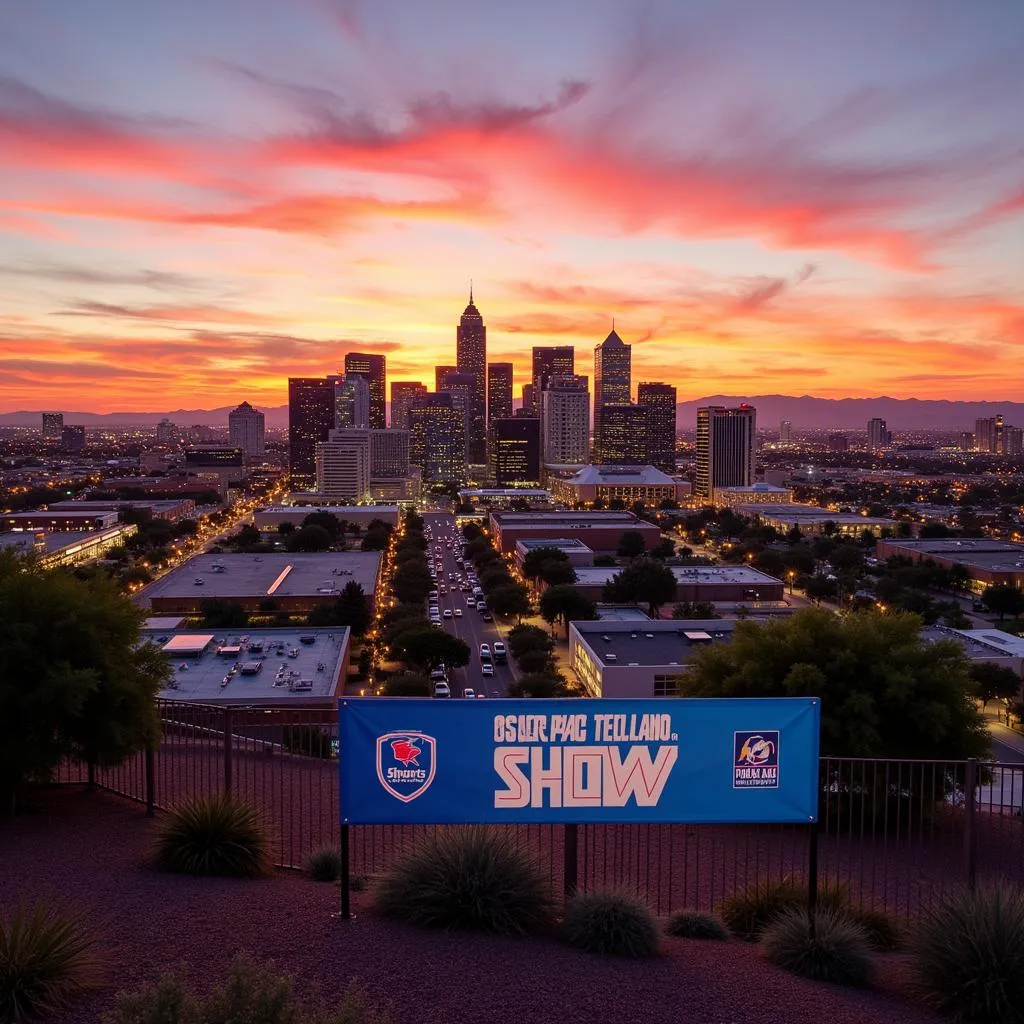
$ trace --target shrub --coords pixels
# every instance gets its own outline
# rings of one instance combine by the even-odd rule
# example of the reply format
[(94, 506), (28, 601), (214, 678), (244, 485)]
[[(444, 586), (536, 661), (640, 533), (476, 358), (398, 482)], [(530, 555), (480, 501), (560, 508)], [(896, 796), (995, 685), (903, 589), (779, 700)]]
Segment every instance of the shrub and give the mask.
[(924, 916), (911, 941), (919, 984), (929, 1002), (938, 1010), (965, 1024), (1018, 1024), (1024, 1016), (1024, 893), (1001, 884), (955, 892)]
[(900, 927), (893, 918), (881, 911), (859, 907), (852, 907), (847, 911), (851, 920), (863, 929), (873, 950), (880, 952), (887, 952), (899, 949), (903, 942), (903, 937)]
[(341, 872), (341, 854), (339, 850), (333, 847), (322, 847), (313, 853), (306, 861), (305, 870), (308, 876), (313, 880), (319, 882), (333, 882), (339, 879)]
[(755, 940), (768, 924), (781, 914), (805, 905), (807, 897), (806, 890), (798, 885), (789, 877), (778, 880), (765, 880), (756, 882), (732, 893), (720, 902), (717, 909), (721, 918), (733, 933), (748, 940)]
[(72, 1004), (78, 995), (96, 985), (100, 978), (102, 965), (80, 915), (39, 904), (31, 909), (22, 905), (0, 920), (0, 1019), (4, 1024), (56, 1013)]
[(102, 1024), (202, 1024), (201, 1008), (181, 977), (171, 972), (161, 976), (156, 982), (145, 985), (135, 992), (121, 992), (117, 995), (115, 1007), (104, 1015)]
[(414, 924), (447, 929), (477, 929), (501, 933), (522, 934), (542, 929), (550, 922), (552, 909), (547, 883), (533, 861), (520, 852), (511, 837), (491, 829), (465, 826), (441, 829), (400, 860), (377, 883), (374, 899), (376, 909), (386, 916)]
[(827, 909), (817, 909), (812, 917), (803, 909), (790, 909), (778, 916), (765, 928), (761, 940), (762, 953), (766, 959), (790, 972), (809, 979), (857, 987), (866, 984), (870, 977), (872, 966), (870, 946), (866, 933), (846, 915)]
[(234, 1024), (239, 1021), (248, 1024), (292, 1024), (297, 1017), (292, 978), (277, 973), (274, 963), (257, 964), (248, 954), (242, 953), (233, 958), (226, 983), (211, 990), (203, 1001), (202, 1024)]
[(671, 916), (666, 926), (667, 934), (678, 937), (704, 940), (727, 941), (729, 937), (727, 930), (721, 921), (713, 915), (694, 910), (683, 910)]
[(646, 958), (656, 956), (659, 946), (659, 937), (657, 925), (648, 908), (627, 894), (610, 891), (578, 894), (567, 903), (562, 931), (570, 945), (588, 952), (635, 958)]
[(256, 810), (249, 805), (221, 795), (189, 799), (171, 809), (159, 826), (155, 854), (156, 864), (161, 870), (195, 875), (212, 875), (242, 877), (257, 877), (266, 873), (269, 867), (268, 840)]

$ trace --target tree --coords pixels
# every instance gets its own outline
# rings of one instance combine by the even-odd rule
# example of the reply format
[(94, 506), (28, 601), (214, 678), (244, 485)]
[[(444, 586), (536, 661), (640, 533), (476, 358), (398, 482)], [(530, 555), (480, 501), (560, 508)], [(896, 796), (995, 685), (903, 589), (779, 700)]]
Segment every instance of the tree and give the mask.
[(670, 538), (663, 538), (659, 544), (651, 552), (652, 557), (663, 559), (672, 558), (676, 552), (676, 543)]
[(428, 594), (433, 587), (428, 570), (424, 564), (417, 562), (400, 566), (392, 576), (391, 585), (391, 590), (402, 604), (422, 604)]
[(154, 698), (170, 677), (169, 661), (155, 645), (141, 642), (140, 630), (145, 614), (117, 591), (115, 584), (100, 573), (82, 581), (62, 571), (42, 571), (35, 562), (4, 551), (0, 556), (0, 806), (13, 813), (24, 784), (48, 779), (53, 769), (66, 757), (106, 767), (117, 765), (136, 751), (155, 745), (160, 730)]
[(204, 620), (204, 624), (207, 628), (220, 629), (233, 629), (244, 628), (248, 622), (248, 614), (239, 603), (212, 598), (202, 601), (200, 607)]
[(1017, 701), (1021, 695), (1021, 678), (1009, 667), (983, 661), (971, 663), (969, 672), (976, 688), (976, 695), (986, 707), (990, 700), (1000, 700)]
[(490, 567), (480, 573), (479, 580), (481, 588), (489, 597), (492, 590), (498, 587), (505, 586), (512, 583), (512, 579), (503, 564)]
[(524, 651), (516, 660), (519, 670), (524, 673), (551, 672), (554, 668), (554, 663), (550, 653), (535, 649)]
[(628, 530), (623, 532), (620, 537), (617, 552), (619, 556), (632, 558), (643, 555), (646, 551), (646, 547), (643, 535), (638, 531), (632, 530)]
[(495, 587), (487, 593), (487, 601), (489, 608), (496, 614), (504, 617), (514, 616), (518, 619), (530, 613), (532, 609), (527, 592), (520, 584), (512, 582)]
[(604, 587), (603, 598), (608, 603), (634, 603), (646, 600), (651, 617), (657, 617), (659, 608), (675, 598), (677, 582), (673, 571), (661, 562), (650, 558), (638, 558), (611, 579)]
[(391, 697), (422, 697), (431, 695), (431, 683), (427, 676), (419, 673), (409, 672), (401, 672), (394, 674), (388, 678), (383, 687), (384, 695)]
[(337, 539), (339, 535), (343, 533), (345, 524), (332, 513), (321, 511), (313, 511), (302, 520), (302, 527), (318, 526), (324, 529), (333, 540)]
[(574, 567), (567, 561), (549, 560), (542, 564), (539, 571), (539, 579), (548, 586), (564, 585), (576, 582), (577, 577)]
[(390, 537), (390, 532), (380, 529), (368, 529), (361, 541), (360, 545), (361, 551), (382, 551), (387, 549)]
[(467, 542), (473, 541), (482, 536), (484, 532), (478, 523), (467, 521), (461, 526), (463, 536)]
[(852, 571), (860, 570), (864, 564), (864, 555), (861, 549), (852, 543), (843, 543), (834, 549), (829, 560), (837, 572)]
[(301, 526), (303, 527), (286, 538), (285, 545), (289, 552), (309, 552), (326, 551), (332, 545), (332, 539), (325, 527), (315, 524)]
[(1000, 622), (1006, 615), (1019, 616), (1024, 610), (1024, 594), (1015, 587), (1004, 585), (986, 587), (981, 596), (981, 601), (987, 609), (998, 614)]
[(371, 609), (360, 583), (354, 580), (350, 580), (345, 585), (336, 603), (337, 611), (340, 625), (348, 627), (355, 636), (362, 636), (369, 627), (372, 618)]
[(569, 563), (568, 555), (563, 551), (554, 547), (538, 547), (529, 551), (524, 558), (521, 572), (524, 578), (532, 581), (538, 579), (542, 568), (548, 563)]
[(835, 597), (838, 591), (837, 582), (820, 573), (805, 580), (804, 589), (807, 597), (818, 603), (823, 599)]
[(574, 620), (592, 620), (597, 618), (596, 605), (573, 585), (559, 585), (547, 589), (540, 597), (540, 612), (545, 621), (552, 625), (557, 621), (563, 621), (568, 636), (569, 623)]
[(952, 640), (926, 641), (920, 637), (920, 618), (906, 614), (855, 613), (841, 618), (821, 609), (803, 609), (787, 619), (737, 623), (731, 642), (698, 649), (692, 662), (685, 689), (687, 696), (720, 697), (817, 697), (821, 698), (821, 748), (824, 755), (855, 757), (914, 758), (954, 760), (985, 756), (990, 742), (981, 716), (970, 699), (974, 691), (967, 658), (959, 644)]
[(507, 638), (509, 650), (513, 657), (518, 660), (526, 651), (537, 650), (549, 654), (554, 650), (554, 642), (549, 633), (539, 627), (527, 624), (519, 624), (509, 631)]
[(563, 678), (549, 672), (535, 672), (525, 674), (509, 685), (509, 695), (513, 697), (552, 698), (567, 696), (568, 691)]
[(452, 668), (467, 665), (471, 651), (465, 641), (446, 632), (429, 625), (402, 633), (395, 642), (402, 648), (404, 659), (411, 665), (428, 673), (442, 664)]
[(687, 601), (676, 604), (673, 608), (672, 618), (677, 620), (690, 619), (713, 619), (720, 618), (713, 602), (709, 601)]
[(251, 524), (243, 524), (240, 528), (230, 539), (231, 544), (236, 547), (243, 550), (262, 543), (262, 534), (256, 527)]
[(595, 567), (611, 567), (616, 566), (618, 562), (615, 556), (607, 554), (601, 554), (594, 557), (593, 563)]

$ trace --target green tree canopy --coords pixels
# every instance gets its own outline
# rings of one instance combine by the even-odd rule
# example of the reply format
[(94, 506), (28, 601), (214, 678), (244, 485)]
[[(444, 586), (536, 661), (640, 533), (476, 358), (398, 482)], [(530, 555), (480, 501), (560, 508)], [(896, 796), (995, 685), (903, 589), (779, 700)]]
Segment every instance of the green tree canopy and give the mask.
[(568, 635), (569, 623), (574, 620), (591, 620), (597, 618), (596, 605), (573, 585), (558, 585), (545, 590), (540, 599), (540, 614), (551, 625), (560, 620), (565, 626)]
[(604, 587), (603, 596), (605, 601), (611, 603), (623, 603), (646, 602), (651, 615), (656, 617), (661, 607), (674, 599), (677, 588), (675, 576), (671, 569), (658, 560), (650, 558), (637, 558), (610, 580)]
[(522, 574), (526, 579), (535, 580), (539, 578), (541, 567), (550, 562), (568, 563), (568, 555), (563, 551), (554, 547), (539, 547), (530, 550), (523, 559)]
[(518, 660), (527, 650), (539, 650), (545, 653), (550, 653), (554, 648), (554, 642), (548, 632), (537, 626), (526, 624), (519, 624), (510, 630), (507, 637), (509, 652)]
[(546, 560), (539, 568), (538, 577), (541, 581), (549, 586), (563, 585), (575, 583), (577, 578), (575, 570), (567, 560)]
[(332, 513), (321, 511), (310, 512), (303, 520), (301, 527), (318, 526), (324, 529), (333, 541), (339, 537), (344, 531), (345, 523)]
[(285, 545), (288, 551), (295, 552), (310, 552), (325, 551), (329, 549), (332, 543), (332, 537), (324, 527), (315, 523), (309, 525), (305, 525), (285, 538)]
[(618, 550), (618, 554), (623, 557), (635, 557), (645, 554), (646, 548), (643, 535), (638, 531), (632, 530), (628, 530), (623, 532), (619, 539)]
[(1021, 693), (1021, 680), (1017, 673), (1009, 667), (989, 662), (972, 662), (970, 666), (970, 674), (976, 688), (976, 695), (985, 705), (992, 700), (1004, 700), (1018, 701)]
[(509, 685), (509, 696), (516, 697), (551, 698), (567, 696), (569, 692), (562, 677), (549, 672), (534, 672), (525, 674)]
[(384, 695), (394, 697), (422, 697), (431, 695), (431, 686), (429, 678), (421, 673), (407, 672), (402, 672), (391, 675), (384, 685)]
[(236, 602), (212, 598), (201, 602), (200, 608), (203, 615), (204, 625), (209, 628), (218, 629), (235, 629), (245, 627), (248, 623), (248, 614), (242, 606)]
[(981, 601), (989, 610), (998, 614), (1000, 621), (1007, 615), (1018, 616), (1024, 611), (1024, 593), (1015, 587), (1004, 585), (986, 587), (981, 596)]
[(465, 666), (469, 662), (470, 651), (468, 645), (465, 641), (430, 625), (402, 633), (395, 642), (401, 649), (403, 658), (412, 666), (428, 673), (441, 664), (451, 667)]
[(531, 605), (526, 590), (519, 584), (511, 582), (494, 587), (487, 593), (487, 602), (489, 607), (494, 613), (504, 617), (511, 616), (521, 617), (530, 613)]
[(841, 617), (820, 609), (804, 609), (787, 619), (758, 623), (738, 622), (731, 642), (702, 648), (696, 654), (687, 677), (685, 695), (715, 697), (821, 697), (821, 750), (826, 755), (858, 757), (956, 759), (985, 756), (990, 742), (983, 721), (972, 700), (974, 689), (966, 656), (955, 641), (927, 642), (920, 637), (920, 618), (905, 614), (856, 613)]

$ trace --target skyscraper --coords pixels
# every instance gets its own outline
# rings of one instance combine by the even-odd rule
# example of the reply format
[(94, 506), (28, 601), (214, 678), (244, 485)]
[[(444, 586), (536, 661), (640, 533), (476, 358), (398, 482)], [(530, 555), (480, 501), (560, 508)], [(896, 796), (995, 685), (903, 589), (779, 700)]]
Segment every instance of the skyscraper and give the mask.
[(458, 367), (450, 365), (439, 365), (435, 367), (435, 392), (441, 392), (448, 374), (458, 372)]
[(887, 447), (890, 442), (891, 437), (887, 429), (886, 420), (877, 417), (870, 419), (867, 426), (868, 442), (868, 446), (870, 450), (875, 450)]
[(445, 374), (443, 384), (438, 393), (452, 396), (452, 407), (460, 411), (464, 419), (464, 434), (468, 439), (471, 422), (471, 406), (473, 393), (476, 382), (474, 375), (457, 371), (452, 371)]
[(334, 407), (334, 426), (338, 429), (370, 429), (372, 403), (370, 389), (370, 382), (367, 377), (357, 373), (350, 373), (343, 376), (332, 376), (328, 378), (333, 389)]
[(369, 427), (383, 430), (386, 426), (386, 359), (384, 355), (361, 353), (347, 353), (344, 362), (344, 370), (346, 377), (355, 374), (365, 378), (369, 386)]
[(788, 420), (780, 420), (779, 440), (781, 444), (792, 444), (792, 422)]
[(1015, 426), (1005, 425), (1003, 433), (1003, 449), (1002, 454), (1010, 456), (1020, 456), (1024, 451), (1024, 430)]
[(976, 419), (975, 436), (975, 451), (997, 454), (1004, 454), (1004, 420), (1002, 414), (989, 418)]
[(490, 426), (489, 449), (493, 476), (498, 487), (505, 487), (528, 484), (538, 484), (540, 480), (540, 426), (539, 419), (518, 417), (492, 420)]
[(849, 441), (847, 435), (841, 432), (834, 432), (827, 435), (827, 443), (828, 451), (837, 453), (849, 451)]
[(531, 383), (523, 384), (521, 394), (522, 397), (521, 410), (526, 416), (535, 417), (539, 415), (539, 404), (537, 400), (537, 394), (535, 385)]
[(747, 487), (753, 485), (756, 426), (756, 411), (751, 405), (743, 404), (734, 408), (718, 406), (698, 408), (697, 413), (697, 439), (696, 496), (711, 499), (715, 488), (739, 486)]
[(230, 444), (242, 450), (249, 459), (262, 460), (265, 455), (265, 415), (247, 402), (243, 402), (228, 414)]
[(457, 332), (457, 363), (459, 372), (472, 375), (474, 379), (469, 402), (469, 429), (466, 444), (467, 461), (472, 465), (486, 464), (486, 405), (485, 382), (486, 358), (486, 328), (474, 301), (471, 287), (468, 304), (461, 317)]
[(42, 420), (42, 434), (43, 440), (52, 441), (61, 441), (63, 425), (63, 414), (58, 412), (44, 412), (41, 414)]
[(370, 483), (371, 449), (371, 431), (367, 429), (331, 429), (328, 439), (315, 445), (316, 472), (316, 491), (326, 497), (360, 501), (368, 498)]
[(62, 427), (61, 440), (63, 451), (67, 453), (74, 454), (82, 452), (85, 447), (85, 429), (84, 425), (66, 425)]
[(298, 490), (309, 490), (315, 486), (317, 469), (316, 444), (327, 441), (330, 432), (334, 427), (334, 388), (326, 378), (289, 378), (289, 467), (292, 488)]
[(391, 428), (408, 429), (409, 425), (408, 414), (415, 396), (428, 394), (426, 386), (419, 382), (396, 382), (391, 384)]
[(462, 411), (453, 407), (453, 400), (451, 394), (429, 393), (417, 399), (410, 413), (410, 462), (422, 470), (424, 480), (430, 482), (463, 483), (466, 475), (464, 420)]
[(543, 430), (541, 440), (543, 463), (555, 465), (581, 465), (588, 461), (589, 448), (590, 398), (587, 377), (578, 375), (559, 375), (551, 378), (545, 391), (540, 394), (543, 405)]
[(605, 405), (628, 405), (631, 401), (631, 346), (625, 344), (613, 328), (604, 341), (594, 348), (594, 425), (595, 447), (600, 449), (601, 422), (601, 408)]
[(616, 405), (605, 404), (601, 407), (602, 423), (599, 445), (596, 450), (596, 461), (603, 465), (644, 465), (648, 463), (649, 451), (649, 410), (647, 406), (630, 404)]
[(498, 420), (511, 418), (513, 414), (512, 396), (513, 392), (513, 364), (509, 362), (488, 363), (487, 398), (487, 415), (489, 424)]
[(675, 454), (677, 411), (676, 407), (677, 393), (675, 387), (658, 381), (638, 384), (638, 404), (648, 409), (647, 423), (648, 463), (667, 473), (673, 473), (677, 467)]
[(570, 346), (534, 346), (532, 350), (532, 370), (531, 379), (538, 390), (543, 390), (551, 376), (573, 374), (575, 370), (574, 359), (574, 348)]
[(391, 429), (370, 431), (370, 477), (392, 479), (408, 476), (410, 463), (409, 452), (409, 430), (392, 428)]
[(158, 422), (156, 429), (156, 445), (162, 447), (173, 447), (177, 444), (179, 437), (178, 430), (176, 426), (170, 419), (165, 417)]

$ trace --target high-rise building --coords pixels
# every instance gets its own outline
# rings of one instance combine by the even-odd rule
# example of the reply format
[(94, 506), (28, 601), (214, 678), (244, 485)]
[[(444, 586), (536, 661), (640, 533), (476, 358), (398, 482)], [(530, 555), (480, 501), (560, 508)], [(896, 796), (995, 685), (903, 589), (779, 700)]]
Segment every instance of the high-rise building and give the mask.
[(458, 372), (459, 367), (450, 365), (439, 365), (435, 367), (435, 392), (439, 392), (443, 391), (444, 383), (448, 374)]
[(61, 440), (62, 447), (64, 452), (73, 454), (82, 452), (85, 447), (85, 429), (84, 425), (66, 425), (62, 427)]
[(570, 375), (575, 373), (574, 350), (573, 346), (534, 346), (532, 350), (532, 370), (531, 379), (538, 390), (543, 390), (550, 378), (556, 375)]
[(1004, 422), (1002, 414), (989, 418), (976, 419), (975, 436), (975, 451), (996, 454), (1002, 454), (1004, 449)]
[(601, 408), (606, 405), (627, 405), (631, 403), (631, 346), (624, 343), (614, 328), (603, 342), (596, 346), (594, 352), (594, 427), (595, 447), (600, 451), (601, 419)]
[(609, 405), (602, 405), (602, 424), (599, 444), (596, 449), (596, 461), (602, 465), (648, 465), (649, 447), (649, 410), (647, 406), (637, 404)]
[(427, 388), (421, 382), (396, 382), (391, 384), (391, 428), (408, 429), (409, 425), (408, 414), (415, 396), (427, 394)]
[(230, 444), (242, 450), (249, 459), (259, 461), (265, 457), (265, 415), (247, 402), (243, 402), (228, 414)]
[(868, 443), (869, 450), (878, 450), (887, 447), (891, 441), (891, 435), (888, 431), (885, 419), (875, 417), (869, 420), (867, 425)]
[(713, 406), (698, 408), (697, 413), (697, 438), (696, 495), (709, 500), (717, 487), (750, 487), (754, 482), (756, 423), (756, 409), (744, 403), (738, 407)]
[(637, 404), (648, 409), (647, 426), (647, 440), (648, 450), (646, 462), (667, 473), (676, 472), (676, 434), (677, 412), (676, 404), (677, 396), (676, 388), (668, 384), (656, 382), (638, 384)]
[(316, 444), (327, 441), (330, 432), (334, 427), (334, 388), (326, 378), (289, 378), (289, 469), (293, 490), (309, 490), (315, 487), (317, 467)]
[(489, 451), (492, 473), (497, 487), (502, 487), (540, 483), (540, 423), (538, 419), (518, 417), (493, 420), (490, 426)]
[(536, 388), (533, 383), (527, 383), (522, 386), (521, 396), (522, 394), (521, 410), (525, 416), (532, 417), (537, 417), (539, 413)]
[(206, 424), (194, 424), (187, 430), (187, 439), (189, 444), (198, 445), (206, 445), (215, 443), (215, 436), (213, 428)]
[(159, 421), (156, 427), (156, 444), (160, 447), (175, 447), (179, 438), (178, 428), (171, 420), (165, 417)]
[(513, 414), (513, 364), (509, 362), (488, 363), (487, 398), (487, 415), (489, 424), (495, 421), (511, 418)]
[(370, 429), (371, 414), (371, 403), (370, 382), (368, 378), (358, 373), (350, 373), (343, 376), (328, 376), (333, 391), (334, 411), (334, 428), (339, 429)]
[(58, 412), (44, 412), (41, 414), (42, 422), (42, 434), (43, 440), (50, 441), (60, 441), (62, 437), (63, 421), (63, 414)]
[(392, 479), (408, 476), (410, 467), (409, 448), (409, 430), (392, 428), (391, 429), (370, 431), (370, 480), (381, 478)]
[(369, 388), (369, 426), (374, 429), (384, 429), (386, 425), (386, 359), (384, 355), (361, 353), (347, 353), (344, 362), (344, 376), (358, 375), (366, 378)]
[(545, 391), (539, 394), (543, 404), (541, 448), (543, 463), (553, 465), (582, 465), (588, 462), (589, 449), (590, 397), (587, 376), (573, 375), (552, 376)]
[(460, 409), (454, 408), (452, 394), (429, 393), (417, 398), (410, 412), (410, 462), (420, 468), (425, 482), (462, 483), (466, 476), (466, 451), (463, 413)]
[(1003, 454), (1010, 456), (1020, 456), (1024, 451), (1024, 429), (1013, 426), (1005, 425), (1003, 432)]
[(792, 444), (792, 422), (788, 420), (780, 420), (779, 441), (782, 444)]
[(315, 445), (316, 472), (316, 491), (325, 497), (358, 501), (366, 500), (370, 494), (371, 431), (367, 429), (331, 429), (328, 439)]
[(486, 464), (486, 328), (474, 301), (471, 287), (468, 305), (462, 315), (457, 331), (457, 364), (460, 373), (469, 374), (474, 378), (469, 404), (469, 428), (466, 441), (466, 456), (469, 463), (475, 465)]
[(845, 433), (838, 432), (828, 433), (827, 442), (828, 452), (839, 453), (849, 451), (849, 440)]
[(457, 371), (453, 371), (446, 374), (439, 393), (450, 395), (452, 399), (452, 407), (460, 411), (464, 418), (464, 427), (465, 437), (469, 437), (471, 421), (471, 410), (472, 398), (476, 382), (474, 375)]

